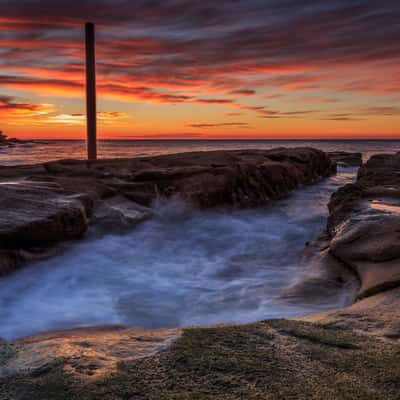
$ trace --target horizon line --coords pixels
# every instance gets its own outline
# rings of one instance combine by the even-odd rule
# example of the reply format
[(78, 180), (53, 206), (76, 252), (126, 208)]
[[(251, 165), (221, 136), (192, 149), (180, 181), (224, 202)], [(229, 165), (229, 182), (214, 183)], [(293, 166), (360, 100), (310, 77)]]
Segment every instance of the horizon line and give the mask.
[[(191, 138), (189, 139), (181, 138), (108, 138), (96, 139), (99, 141), (149, 141), (147, 142), (156, 141), (184, 141), (188, 142), (193, 141), (202, 141), (206, 142), (213, 141), (217, 142), (232, 141), (252, 141), (256, 142), (265, 141), (326, 141), (400, 141), (400, 135), (397, 137), (389, 137), (379, 138), (375, 137), (345, 138), (280, 138), (206, 138)], [(25, 142), (33, 141), (37, 142), (44, 141), (67, 141), (86, 142), (85, 138), (28, 138), (24, 139), (17, 139)]]

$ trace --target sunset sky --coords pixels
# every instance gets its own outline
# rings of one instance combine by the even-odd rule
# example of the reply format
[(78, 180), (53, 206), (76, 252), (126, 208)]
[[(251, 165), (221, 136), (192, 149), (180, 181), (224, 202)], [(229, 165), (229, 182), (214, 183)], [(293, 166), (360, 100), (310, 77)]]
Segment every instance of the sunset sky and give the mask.
[(32, 0), (0, 0), (0, 129), (10, 136), (21, 138), (85, 138), (84, 67), (84, 23), (89, 20), (97, 24), (98, 123), (99, 138), (131, 139), (282, 138), (381, 138), (400, 137), (400, 0), (201, 0), (102, 0), (98, 1)]

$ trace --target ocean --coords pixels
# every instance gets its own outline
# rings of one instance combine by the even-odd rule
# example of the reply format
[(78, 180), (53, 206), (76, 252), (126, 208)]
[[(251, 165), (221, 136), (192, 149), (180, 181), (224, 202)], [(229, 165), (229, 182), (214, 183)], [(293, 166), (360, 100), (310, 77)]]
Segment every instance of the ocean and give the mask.
[[(98, 154), (100, 158), (137, 157), (195, 151), (203, 151), (233, 149), (267, 149), (275, 147), (287, 147), (310, 146), (326, 151), (335, 151), (362, 152), (365, 160), (374, 154), (400, 151), (400, 141), (358, 140), (331, 140), (327, 141), (317, 140), (240, 140), (210, 140), (206, 141), (202, 140), (130, 140), (124, 141), (100, 140), (98, 144)], [(82, 159), (86, 157), (86, 145), (84, 141), (45, 141), (47, 142), (30, 143), (9, 148), (0, 148), (0, 165), (12, 165), (40, 163), (58, 159), (73, 158)]]

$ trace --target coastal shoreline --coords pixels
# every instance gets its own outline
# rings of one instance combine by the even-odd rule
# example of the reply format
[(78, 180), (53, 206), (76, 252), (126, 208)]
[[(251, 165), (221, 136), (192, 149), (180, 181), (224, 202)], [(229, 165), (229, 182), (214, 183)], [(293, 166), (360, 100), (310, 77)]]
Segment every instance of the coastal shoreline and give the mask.
[[(327, 236), (309, 248), (316, 268), (330, 268), (332, 260), (343, 263), (358, 275), (361, 283), (357, 301), (352, 306), (291, 320), (274, 320), (245, 325), (233, 325), (178, 329), (169, 331), (164, 335), (163, 331), (142, 331), (126, 328), (110, 328), (86, 329), (40, 335), (0, 345), (0, 392), (9, 398), (25, 399), (24, 394), (29, 392), (30, 399), (40, 399), (45, 393), (57, 398), (85, 399), (116, 398), (138, 395), (145, 399), (154, 399), (162, 392), (165, 398), (191, 398), (191, 394), (205, 398), (258, 398), (262, 396), (273, 399), (288, 398), (398, 399), (400, 372), (397, 361), (400, 353), (400, 292), (396, 259), (400, 255), (396, 240), (399, 195), (398, 172), (400, 168), (400, 154), (373, 156), (360, 170), (356, 182), (339, 190), (332, 196), (329, 206), (330, 215), (327, 226)], [(51, 163), (42, 174), (54, 173), (56, 183), (76, 175), (78, 162)], [(81, 209), (95, 216), (96, 206), (85, 197), (81, 201)], [(144, 343), (157, 343), (155, 347), (145, 345), (143, 353), (138, 346)], [(330, 174), (333, 170), (327, 162), (325, 172), (316, 175)], [(113, 161), (99, 165), (113, 168)], [(196, 169), (195, 175), (206, 173), (201, 169)], [(315, 180), (314, 176), (303, 181), (309, 183)], [(126, 170), (119, 179), (127, 179)], [(57, 195), (67, 194), (57, 188)], [(15, 180), (19, 175), (9, 173)], [(44, 190), (52, 192), (56, 186)], [(175, 177), (178, 171), (169, 171)], [(247, 200), (239, 205), (248, 206)], [(143, 176), (149, 177), (148, 169)], [(41, 175), (37, 182), (43, 182)], [(91, 206), (90, 212), (84, 209)]]
[(43, 143), (31, 140), (23, 140), (15, 138), (9, 138), (0, 131), (0, 149), (8, 148), (13, 147), (17, 145), (31, 144), (34, 143)]
[(322, 151), (306, 148), (290, 149), (280, 148), (271, 150), (220, 151), (187, 153), (141, 158), (101, 160), (94, 162), (65, 160), (36, 165), (0, 168), (0, 201), (3, 211), (0, 221), (0, 251), (2, 255), (0, 266), (0, 275), (9, 273), (30, 260), (47, 257), (57, 243), (80, 239), (86, 232), (90, 224), (95, 224), (98, 229), (106, 231), (124, 231), (154, 215), (152, 204), (163, 199), (179, 198), (196, 208), (203, 209), (219, 207), (250, 208), (262, 205), (283, 197), (300, 185), (308, 184), (335, 173), (337, 165)]

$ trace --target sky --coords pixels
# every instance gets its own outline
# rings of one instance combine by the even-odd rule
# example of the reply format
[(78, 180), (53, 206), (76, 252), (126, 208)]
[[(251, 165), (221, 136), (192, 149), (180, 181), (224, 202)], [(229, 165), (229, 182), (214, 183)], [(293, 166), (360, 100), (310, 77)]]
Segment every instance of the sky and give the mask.
[(9, 136), (25, 139), (85, 139), (84, 22), (91, 21), (96, 24), (97, 85), (98, 109), (98, 138), (106, 139), (257, 139), (400, 138), (400, 0), (394, 0), (147, 0), (78, 0), (0, 0), (0, 129)]

